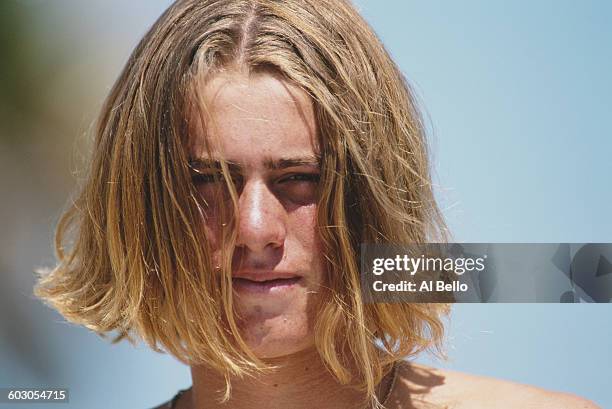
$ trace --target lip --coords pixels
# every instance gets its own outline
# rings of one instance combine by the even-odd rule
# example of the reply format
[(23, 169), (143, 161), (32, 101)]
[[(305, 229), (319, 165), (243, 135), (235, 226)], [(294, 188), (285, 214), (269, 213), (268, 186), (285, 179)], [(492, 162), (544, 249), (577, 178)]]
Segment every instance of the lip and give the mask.
[(269, 271), (267, 272), (241, 272), (233, 275), (232, 280), (233, 286), (236, 291), (243, 294), (265, 295), (276, 294), (280, 294), (288, 292), (295, 288), (301, 282), (302, 277), (294, 273), (276, 272)]
[(232, 278), (239, 278), (249, 280), (249, 281), (260, 282), (282, 279), (298, 278), (302, 276), (294, 273), (287, 272), (265, 271), (240, 271), (232, 275)]

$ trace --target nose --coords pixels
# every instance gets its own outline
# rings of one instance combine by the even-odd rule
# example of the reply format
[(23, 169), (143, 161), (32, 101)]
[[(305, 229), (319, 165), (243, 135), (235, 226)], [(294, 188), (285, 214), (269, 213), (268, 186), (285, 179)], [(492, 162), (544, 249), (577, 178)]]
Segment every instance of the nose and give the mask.
[(251, 252), (263, 254), (270, 249), (275, 249), (283, 246), (286, 235), (286, 211), (277, 198), (264, 181), (253, 180), (245, 182), (240, 193), (238, 205), (238, 229), (237, 246), (247, 249)]

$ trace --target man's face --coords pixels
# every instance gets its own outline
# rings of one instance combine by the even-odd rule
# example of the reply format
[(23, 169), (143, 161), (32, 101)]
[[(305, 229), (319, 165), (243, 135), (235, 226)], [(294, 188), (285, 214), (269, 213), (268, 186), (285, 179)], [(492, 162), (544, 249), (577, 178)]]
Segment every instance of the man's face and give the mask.
[[(273, 358), (297, 352), (313, 345), (312, 326), (316, 311), (315, 304), (323, 279), (322, 254), (316, 229), (317, 193), (320, 170), (317, 158), (316, 127), (312, 104), (307, 94), (272, 74), (265, 73), (253, 74), (223, 73), (208, 80), (203, 93), (212, 121), (206, 125), (213, 159), (227, 159), (238, 193), (237, 246), (232, 257), (232, 272), (239, 326), (248, 344), (260, 358)], [(224, 194), (224, 182), (214, 178), (219, 172), (207, 160), (203, 133), (200, 128), (196, 133), (197, 139), (192, 157), (204, 159), (197, 169), (203, 174), (194, 178), (200, 193), (209, 204), (206, 211), (205, 228), (212, 245), (215, 264), (220, 263), (220, 206), (230, 207), (231, 203), (220, 199), (218, 193)]]

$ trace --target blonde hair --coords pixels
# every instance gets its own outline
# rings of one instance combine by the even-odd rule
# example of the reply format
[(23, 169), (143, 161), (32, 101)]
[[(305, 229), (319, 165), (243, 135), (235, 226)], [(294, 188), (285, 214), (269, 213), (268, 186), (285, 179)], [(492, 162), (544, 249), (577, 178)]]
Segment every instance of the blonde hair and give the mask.
[[(446, 228), (433, 196), (424, 126), (410, 87), (374, 33), (347, 0), (188, 0), (176, 2), (162, 15), (137, 46), (107, 98), (99, 118), (88, 176), (73, 204), (59, 220), (55, 243), (60, 264), (48, 273), (41, 272), (35, 293), (72, 322), (81, 324), (101, 335), (117, 329), (119, 335), (114, 342), (137, 335), (156, 351), (167, 351), (186, 364), (205, 364), (223, 374), (227, 381), (226, 400), (230, 393), (229, 376), (253, 375), (268, 367), (250, 352), (236, 329), (231, 292), (231, 271), (225, 261), (220, 275), (211, 264), (210, 250), (201, 222), (203, 204), (191, 180), (189, 164), (190, 129), (187, 112), (194, 106), (193, 89), (197, 81), (218, 69), (273, 70), (305, 91), (312, 99), (318, 126), (322, 170), (318, 207), (318, 219), (330, 290), (320, 308), (315, 329), (315, 342), (322, 359), (340, 382), (356, 386), (375, 407), (379, 404), (374, 390), (392, 363), (430, 348), (439, 352), (444, 328), (441, 319), (448, 309), (446, 304), (364, 304), (361, 298), (359, 272), (360, 243), (408, 243), (446, 240)], [(236, 228), (226, 225), (228, 255), (231, 251)], [(236, 207), (236, 192), (226, 171), (224, 175)], [(73, 244), (67, 250), (63, 245), (74, 232)]]

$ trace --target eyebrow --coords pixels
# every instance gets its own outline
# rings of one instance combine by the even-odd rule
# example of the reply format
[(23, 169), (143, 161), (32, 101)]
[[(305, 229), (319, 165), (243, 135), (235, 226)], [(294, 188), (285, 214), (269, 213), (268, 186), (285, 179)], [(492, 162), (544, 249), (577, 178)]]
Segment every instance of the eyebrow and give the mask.
[[(320, 168), (320, 157), (316, 155), (311, 155), (313, 156), (290, 158), (282, 158), (276, 159), (266, 158), (264, 161), (264, 167), (269, 170), (280, 170), (293, 167), (308, 166)], [(189, 167), (196, 172), (203, 169), (221, 169), (221, 162), (218, 160), (203, 158), (189, 159)], [(239, 172), (243, 167), (239, 164), (232, 161), (226, 160), (228, 167), (231, 172)]]
[(320, 158), (316, 156), (308, 156), (310, 157), (296, 158), (282, 158), (277, 160), (267, 159), (263, 162), (266, 169), (273, 170), (278, 170), (292, 167), (307, 166), (320, 167)]
[[(220, 161), (201, 158), (196, 159), (190, 159), (188, 163), (191, 170), (197, 172), (203, 170), (210, 169), (214, 169), (218, 170), (222, 169)], [(240, 170), (240, 166), (234, 162), (226, 161), (226, 162), (231, 173)]]

